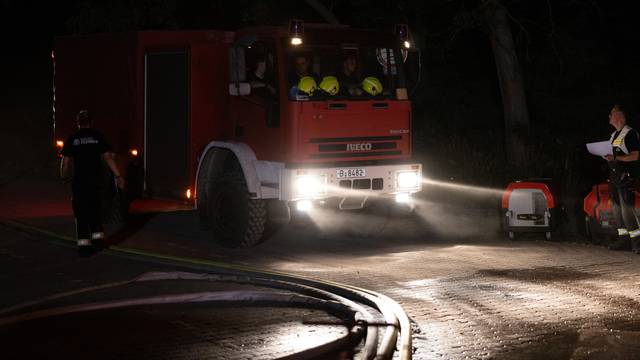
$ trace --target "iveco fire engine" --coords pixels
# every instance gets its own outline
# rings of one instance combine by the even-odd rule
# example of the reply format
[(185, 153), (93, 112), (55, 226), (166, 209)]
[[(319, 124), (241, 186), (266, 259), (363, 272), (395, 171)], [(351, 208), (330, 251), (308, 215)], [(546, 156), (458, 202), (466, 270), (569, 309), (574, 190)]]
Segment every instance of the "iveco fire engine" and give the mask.
[[(412, 194), (421, 190), (422, 165), (411, 162), (411, 108), (406, 67), (412, 60), (411, 43), (405, 26), (386, 32), (355, 29), (344, 26), (304, 24), (294, 20), (289, 27), (259, 27), (232, 32), (220, 31), (146, 31), (57, 38), (52, 56), (54, 65), (54, 123), (56, 140), (64, 140), (74, 129), (73, 114), (82, 108), (90, 111), (96, 127), (105, 133), (116, 153), (127, 178), (131, 192), (159, 198), (189, 198), (196, 205), (202, 225), (212, 229), (215, 239), (231, 246), (251, 246), (266, 238), (275, 225), (287, 222), (296, 211), (308, 211), (319, 204), (330, 205), (342, 210), (360, 209), (373, 198), (407, 203)], [(365, 90), (329, 92), (318, 89), (303, 91), (296, 77), (296, 58), (307, 59), (311, 77), (319, 85), (328, 75), (340, 80), (344, 60), (349, 57), (357, 61), (355, 75), (359, 80), (374, 79), (380, 88), (373, 92)]]

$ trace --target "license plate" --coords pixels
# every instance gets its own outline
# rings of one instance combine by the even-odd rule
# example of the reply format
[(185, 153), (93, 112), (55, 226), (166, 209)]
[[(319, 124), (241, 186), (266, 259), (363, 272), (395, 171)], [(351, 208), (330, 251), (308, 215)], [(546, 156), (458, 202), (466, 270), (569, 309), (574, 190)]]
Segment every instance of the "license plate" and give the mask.
[(365, 177), (366, 175), (366, 170), (363, 168), (348, 168), (344, 169), (337, 169), (336, 172), (336, 177), (339, 178), (356, 178)]

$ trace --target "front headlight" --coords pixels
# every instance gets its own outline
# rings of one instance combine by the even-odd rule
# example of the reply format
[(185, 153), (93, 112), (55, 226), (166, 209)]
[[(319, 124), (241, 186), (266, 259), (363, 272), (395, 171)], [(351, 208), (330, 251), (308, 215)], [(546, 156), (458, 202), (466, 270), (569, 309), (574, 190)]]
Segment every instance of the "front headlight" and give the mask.
[(396, 177), (397, 183), (397, 189), (407, 189), (418, 188), (420, 179), (417, 171), (403, 171), (397, 173)]
[(298, 195), (307, 197), (311, 197), (319, 195), (326, 193), (326, 176), (310, 175), (304, 175), (296, 177), (296, 191)]

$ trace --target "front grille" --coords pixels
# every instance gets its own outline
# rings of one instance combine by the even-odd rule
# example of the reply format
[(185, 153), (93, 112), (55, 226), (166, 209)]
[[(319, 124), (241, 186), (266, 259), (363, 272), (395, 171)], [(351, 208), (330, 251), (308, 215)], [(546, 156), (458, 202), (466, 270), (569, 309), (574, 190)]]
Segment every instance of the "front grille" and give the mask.
[(382, 178), (376, 178), (372, 180), (372, 190), (382, 190), (384, 186), (384, 182)]
[(361, 190), (370, 189), (371, 187), (371, 179), (357, 179), (353, 181), (353, 189)]
[(339, 180), (339, 187), (344, 189), (365, 190), (371, 189), (374, 190), (382, 190), (383, 188), (384, 182), (382, 178), (376, 178), (374, 179), (365, 179), (343, 180)]
[(309, 155), (311, 159), (344, 158), (353, 157), (357, 158), (383, 156), (389, 156), (402, 155), (402, 151), (398, 150), (399, 146), (398, 141), (402, 140), (402, 136), (373, 136), (369, 137), (316, 138), (309, 139), (309, 143), (317, 146), (317, 153)]

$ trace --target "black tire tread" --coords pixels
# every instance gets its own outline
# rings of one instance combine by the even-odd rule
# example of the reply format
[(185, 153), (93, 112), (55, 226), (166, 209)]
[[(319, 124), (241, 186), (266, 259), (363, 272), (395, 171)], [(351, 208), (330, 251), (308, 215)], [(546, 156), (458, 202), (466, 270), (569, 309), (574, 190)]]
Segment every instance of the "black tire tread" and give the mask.
[(268, 217), (266, 204), (264, 200), (258, 199), (248, 199), (248, 208), (249, 212), (247, 233), (240, 247), (249, 247), (257, 245), (264, 240), (263, 236), (265, 233), (265, 229)]
[[(246, 202), (247, 216), (247, 220), (244, 234), (240, 237), (227, 234), (215, 234), (216, 228), (214, 225), (214, 240), (220, 241), (224, 245), (229, 247), (240, 248), (252, 247), (260, 243), (264, 238), (267, 221), (268, 217), (266, 204), (264, 200), (250, 198), (245, 179), (241, 173), (237, 172), (232, 172), (221, 175), (211, 183), (210, 195), (214, 194), (218, 187), (223, 187), (227, 186), (234, 187), (242, 194), (238, 201)], [(209, 211), (213, 211), (212, 207)]]

